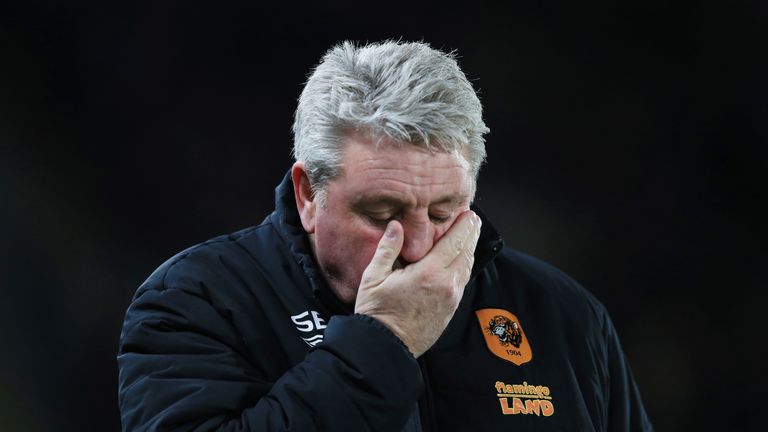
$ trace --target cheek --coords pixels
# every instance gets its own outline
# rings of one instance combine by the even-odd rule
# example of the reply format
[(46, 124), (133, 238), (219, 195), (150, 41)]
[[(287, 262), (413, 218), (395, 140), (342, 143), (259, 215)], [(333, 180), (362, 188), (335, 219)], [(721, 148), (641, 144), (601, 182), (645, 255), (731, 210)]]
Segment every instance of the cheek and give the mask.
[(469, 210), (469, 204), (460, 208), (455, 217), (454, 217), (449, 221), (447, 223), (436, 226), (435, 231), (434, 242), (437, 243), (443, 235), (445, 235), (453, 226), (458, 218), (459, 215), (465, 211)]
[(356, 250), (351, 253), (355, 254), (353, 259), (357, 262), (357, 268), (361, 276), (363, 271), (368, 266), (374, 255), (383, 232), (378, 232), (374, 230), (368, 230), (360, 233)]
[(449, 230), (453, 223), (454, 223), (455, 219), (449, 223), (444, 224), (435, 228), (435, 230), (434, 243), (437, 243), (445, 233)]
[(327, 219), (318, 222), (316, 231), (317, 245), (321, 250), (318, 255), (325, 258), (323, 264), (334, 267), (335, 272), (348, 274), (352, 278), (360, 275), (373, 257), (379, 241), (383, 233), (383, 229), (376, 229), (349, 218), (337, 219)]
[(441, 238), (444, 235), (449, 231), (456, 221), (457, 218), (453, 218), (452, 220), (447, 223), (436, 226), (435, 229), (434, 243), (437, 243)]

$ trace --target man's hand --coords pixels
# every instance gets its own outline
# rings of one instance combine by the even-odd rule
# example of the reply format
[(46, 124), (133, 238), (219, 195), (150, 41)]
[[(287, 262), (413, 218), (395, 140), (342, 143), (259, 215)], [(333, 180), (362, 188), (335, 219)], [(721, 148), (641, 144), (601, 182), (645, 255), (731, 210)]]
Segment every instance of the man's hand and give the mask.
[(469, 279), (474, 260), (474, 252), (480, 233), (481, 219), (473, 212), (468, 210), (461, 214), (453, 225), (435, 245), (430, 252), (419, 261), (400, 269), (393, 269), (403, 244), (403, 229), (398, 221), (390, 221), (373, 257), (363, 274), (355, 305), (355, 312), (376, 318), (396, 334), (417, 358), (434, 344), (450, 321), (463, 295), (464, 289)]

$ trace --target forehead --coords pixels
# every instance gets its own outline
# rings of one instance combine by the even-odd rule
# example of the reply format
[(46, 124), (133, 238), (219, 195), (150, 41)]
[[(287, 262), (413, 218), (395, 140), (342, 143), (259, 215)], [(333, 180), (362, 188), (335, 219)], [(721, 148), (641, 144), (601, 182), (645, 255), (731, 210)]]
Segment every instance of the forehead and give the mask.
[(353, 135), (347, 138), (340, 175), (337, 179), (339, 184), (349, 199), (357, 199), (384, 198), (397, 201), (419, 202), (450, 201), (469, 201), (473, 190), (473, 180), (470, 173), (470, 166), (465, 156), (459, 152), (430, 151), (409, 143), (400, 143), (390, 140)]

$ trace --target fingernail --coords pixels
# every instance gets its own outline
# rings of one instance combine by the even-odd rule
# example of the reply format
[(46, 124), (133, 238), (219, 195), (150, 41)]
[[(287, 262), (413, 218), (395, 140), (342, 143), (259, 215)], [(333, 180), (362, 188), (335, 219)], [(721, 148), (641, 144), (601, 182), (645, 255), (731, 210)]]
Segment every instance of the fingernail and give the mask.
[(396, 234), (393, 221), (392, 223), (391, 221), (387, 226), (387, 227), (384, 234), (386, 238), (390, 240), (394, 240), (396, 238)]

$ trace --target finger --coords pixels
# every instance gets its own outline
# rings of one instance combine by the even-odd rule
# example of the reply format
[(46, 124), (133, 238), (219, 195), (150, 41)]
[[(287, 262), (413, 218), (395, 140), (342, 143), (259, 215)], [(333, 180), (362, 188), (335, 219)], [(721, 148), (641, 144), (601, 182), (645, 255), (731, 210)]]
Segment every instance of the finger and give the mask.
[(399, 255), (402, 248), (404, 235), (402, 225), (398, 222), (393, 220), (389, 222), (385, 231), (378, 244), (377, 248), (371, 261), (364, 271), (361, 282), (361, 286), (368, 286), (377, 284), (388, 276), (392, 271), (393, 266)]
[(424, 260), (441, 268), (448, 268), (464, 251), (473, 254), (476, 246), (479, 235), (481, 222), (478, 216), (470, 210), (461, 214), (453, 225), (438, 242)]
[(464, 250), (451, 264), (446, 270), (446, 273), (453, 275), (453, 285), (455, 289), (459, 290), (459, 295), (461, 295), (466, 284), (469, 281), (474, 262), (474, 251)]

